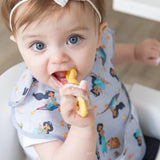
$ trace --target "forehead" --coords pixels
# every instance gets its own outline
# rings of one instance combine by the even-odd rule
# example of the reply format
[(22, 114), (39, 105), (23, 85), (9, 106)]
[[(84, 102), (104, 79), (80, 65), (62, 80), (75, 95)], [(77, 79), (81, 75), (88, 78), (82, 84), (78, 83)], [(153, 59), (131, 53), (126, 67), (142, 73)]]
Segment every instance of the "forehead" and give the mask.
[(53, 32), (53, 30), (55, 30), (59, 32), (64, 32), (68, 30), (68, 31), (76, 29), (83, 29), (83, 30), (87, 28), (94, 28), (94, 18), (91, 11), (86, 9), (82, 11), (82, 7), (79, 6), (79, 3), (71, 3), (70, 5), (70, 9), (60, 10), (55, 12), (51, 12), (49, 15), (40, 17), (36, 20), (28, 25), (26, 24), (25, 24), (16, 31), (21, 32), (21, 30), (23, 34), (31, 33), (41, 33), (39, 32), (43, 31), (43, 33), (48, 32)]

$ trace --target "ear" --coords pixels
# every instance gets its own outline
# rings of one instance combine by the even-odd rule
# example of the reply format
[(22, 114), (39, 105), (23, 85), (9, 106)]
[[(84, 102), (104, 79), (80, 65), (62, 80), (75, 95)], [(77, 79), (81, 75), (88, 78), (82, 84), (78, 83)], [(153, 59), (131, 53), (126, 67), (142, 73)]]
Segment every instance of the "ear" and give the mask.
[(107, 27), (108, 24), (106, 22), (102, 22), (104, 23), (100, 24), (99, 31), (99, 39), (97, 44), (97, 48), (99, 48), (101, 44), (101, 40), (104, 32)]
[(16, 43), (16, 40), (14, 36), (12, 34), (10, 37), (10, 41), (11, 40)]

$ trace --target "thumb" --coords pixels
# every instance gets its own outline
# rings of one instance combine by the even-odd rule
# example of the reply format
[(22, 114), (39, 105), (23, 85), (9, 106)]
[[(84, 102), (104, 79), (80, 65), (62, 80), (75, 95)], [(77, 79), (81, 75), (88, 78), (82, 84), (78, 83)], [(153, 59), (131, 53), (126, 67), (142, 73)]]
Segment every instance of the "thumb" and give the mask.
[(86, 81), (84, 80), (83, 79), (80, 83), (79, 87), (80, 85), (80, 89), (81, 88), (85, 90), (88, 90), (88, 85)]

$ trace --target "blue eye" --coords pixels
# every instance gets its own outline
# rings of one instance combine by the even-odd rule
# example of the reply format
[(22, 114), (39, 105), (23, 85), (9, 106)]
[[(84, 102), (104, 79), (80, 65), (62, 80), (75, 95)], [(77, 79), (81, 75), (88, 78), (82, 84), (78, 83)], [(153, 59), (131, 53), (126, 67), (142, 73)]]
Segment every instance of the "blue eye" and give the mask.
[(40, 51), (44, 49), (45, 47), (45, 45), (41, 42), (37, 42), (32, 45), (32, 46), (35, 51)]
[(72, 36), (68, 39), (67, 44), (72, 45), (79, 43), (79, 41), (82, 39), (78, 36)]

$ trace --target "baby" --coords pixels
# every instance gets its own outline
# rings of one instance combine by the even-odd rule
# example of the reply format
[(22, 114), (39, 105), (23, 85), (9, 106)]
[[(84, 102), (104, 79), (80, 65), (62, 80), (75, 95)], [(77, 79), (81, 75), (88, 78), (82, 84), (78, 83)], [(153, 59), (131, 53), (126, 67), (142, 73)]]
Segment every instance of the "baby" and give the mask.
[[(26, 69), (20, 78), (12, 93), (9, 103), (12, 109), (12, 116), (14, 125), (17, 130), (20, 142), (26, 153), (31, 159), (54, 160), (125, 160), (129, 159), (136, 160), (140, 160), (144, 157), (146, 148), (142, 133), (139, 125), (137, 116), (124, 86), (120, 81), (114, 69), (114, 65), (127, 62), (140, 61), (147, 64), (156, 65), (159, 54), (160, 43), (156, 40), (148, 39), (144, 41), (139, 45), (119, 44), (114, 45), (114, 31), (104, 22), (105, 10), (105, 0), (2, 0), (2, 14), (6, 24), (12, 35), (11, 39), (16, 43), (28, 69)], [(83, 97), (87, 106), (88, 111), (86, 117), (81, 117), (77, 112), (77, 96)], [(68, 84), (65, 74), (73, 68), (76, 70), (76, 78), (80, 85)]]

